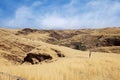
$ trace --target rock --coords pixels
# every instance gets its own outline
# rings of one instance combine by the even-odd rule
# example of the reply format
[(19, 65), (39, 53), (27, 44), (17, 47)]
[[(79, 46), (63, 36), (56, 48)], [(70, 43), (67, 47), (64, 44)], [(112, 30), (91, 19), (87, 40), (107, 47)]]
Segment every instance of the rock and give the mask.
[(60, 57), (65, 57), (64, 54), (58, 53), (57, 52), (57, 56)]
[(65, 57), (65, 55), (61, 53), (62, 52), (55, 49), (51, 48), (52, 50), (56, 52), (58, 57)]
[(30, 33), (32, 33), (38, 31), (37, 29), (25, 28), (26, 29), (22, 29), (22, 30), (17, 32), (16, 35), (22, 34), (26, 35)]
[(52, 58), (50, 55), (46, 54), (39, 54), (41, 53), (37, 54), (33, 53), (28, 53), (26, 57), (24, 57), (24, 59), (22, 63), (27, 62), (32, 63), (30, 64), (35, 64), (39, 62), (43, 61), (47, 59), (51, 60)]

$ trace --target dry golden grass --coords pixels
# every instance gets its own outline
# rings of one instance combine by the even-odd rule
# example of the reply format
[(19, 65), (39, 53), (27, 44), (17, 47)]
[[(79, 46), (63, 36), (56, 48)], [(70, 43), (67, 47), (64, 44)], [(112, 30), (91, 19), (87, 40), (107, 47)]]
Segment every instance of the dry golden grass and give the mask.
[(44, 42), (51, 38), (48, 33), (43, 33), (33, 32), (35, 33), (30, 33), (27, 35), (18, 35), (20, 36), (28, 39), (40, 41), (44, 41)]
[(120, 78), (120, 62), (119, 64), (120, 59), (120, 55), (116, 54), (107, 54), (97, 53), (93, 53), (91, 58), (88, 58), (88, 52), (82, 52), (75, 51), (79, 53), (74, 53), (75, 55), (64, 58), (58, 59), (57, 61), (50, 63), (44, 63), (36, 65), (29, 65), (9, 66), (0, 66), (0, 72), (10, 73), (11, 74), (20, 76), (27, 79), (28, 80), (119, 80)]
[[(0, 72), (9, 73), (7, 74), (16, 75), (24, 78), (27, 80), (119, 80), (120, 78), (120, 54), (104, 53), (92, 52), (92, 56), (90, 59), (88, 56), (89, 52), (87, 51), (84, 52), (76, 50), (61, 46), (48, 44), (41, 41), (37, 41), (37, 39), (41, 37), (42, 38), (41, 36), (36, 38), (33, 34), (28, 35), (29, 38), (28, 39), (23, 37), (24, 36), (15, 36), (14, 34), (15, 32), (13, 31), (7, 32), (7, 30), (2, 30), (4, 29), (0, 30), (0, 37), (1, 35), (0, 42), (1, 46), (0, 51)], [(20, 44), (36, 47), (32, 50), (33, 52), (37, 50), (35, 49), (40, 49), (40, 52), (46, 52), (46, 53), (54, 55), (55, 53), (50, 48), (55, 49), (59, 51), (67, 57), (63, 58), (57, 58), (57, 57), (53, 59), (53, 62), (49, 62), (49, 63), (42, 62), (41, 64), (33, 65), (21, 64), (23, 65), (15, 65), (11, 64), (11, 62), (3, 57), (3, 53), (7, 55), (8, 54), (13, 54), (13, 52), (15, 52), (14, 55), (18, 55), (22, 54), (24, 55), (28, 53), (23, 51), (24, 47), (25, 46), (21, 46), (19, 47)], [(7, 76), (2, 76), (2, 78), (0, 74), (0, 80), (9, 80)], [(46, 38), (47, 35), (44, 35), (43, 38)], [(30, 39), (31, 37), (35, 38), (31, 40)], [(40, 35), (35, 34), (38, 36)], [(25, 49), (27, 49), (26, 47)], [(108, 49), (107, 47), (106, 49)], [(9, 49), (6, 49), (7, 48)]]
[(95, 52), (99, 51), (103, 52), (112, 53), (112, 52), (118, 54), (120, 53), (120, 46), (110, 46), (108, 47), (102, 47), (94, 48), (93, 51), (97, 51)]

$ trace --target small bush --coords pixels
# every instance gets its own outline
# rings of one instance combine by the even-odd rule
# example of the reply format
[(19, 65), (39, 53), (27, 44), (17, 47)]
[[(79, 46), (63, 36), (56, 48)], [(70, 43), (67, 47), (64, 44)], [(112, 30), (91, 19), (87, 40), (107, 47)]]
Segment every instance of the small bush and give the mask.
[(75, 49), (84, 51), (88, 49), (87, 48), (83, 43), (77, 42), (79, 43), (75, 43)]

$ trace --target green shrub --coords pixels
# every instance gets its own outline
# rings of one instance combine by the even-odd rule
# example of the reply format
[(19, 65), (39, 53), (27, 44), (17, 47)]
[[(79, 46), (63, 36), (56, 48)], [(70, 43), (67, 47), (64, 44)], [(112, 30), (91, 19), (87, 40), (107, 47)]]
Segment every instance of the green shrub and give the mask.
[(77, 42), (79, 43), (75, 43), (75, 49), (84, 51), (88, 49), (87, 48), (83, 43)]

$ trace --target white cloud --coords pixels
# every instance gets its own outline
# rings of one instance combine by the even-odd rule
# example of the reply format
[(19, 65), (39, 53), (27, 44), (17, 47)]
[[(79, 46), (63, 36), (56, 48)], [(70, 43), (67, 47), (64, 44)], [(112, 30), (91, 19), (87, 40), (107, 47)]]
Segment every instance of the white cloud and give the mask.
[(32, 7), (34, 7), (44, 4), (40, 1), (35, 1), (32, 5)]
[(34, 17), (31, 10), (30, 9), (30, 8), (24, 6), (19, 8), (16, 10), (16, 12), (14, 18), (9, 20), (7, 24), (6, 25), (6, 26), (15, 27), (21, 28), (22, 27), (31, 27), (35, 25), (33, 21), (34, 21)]
[[(94, 0), (87, 3), (86, 5), (82, 6), (74, 6), (78, 4), (79, 4), (78, 0), (71, 0), (71, 2), (65, 5), (61, 8), (63, 10), (59, 10), (59, 9), (59, 7), (58, 7), (54, 9), (58, 9), (58, 10), (49, 11), (49, 8), (47, 12), (44, 13), (44, 15), (39, 14), (37, 15), (33, 14), (36, 12), (31, 8), (42, 4), (43, 3), (39, 2), (38, 1), (33, 3), (32, 7), (29, 7), (23, 6), (17, 9), (15, 14), (14, 18), (9, 20), (7, 25), (5, 26), (20, 27), (29, 27), (45, 29), (67, 29), (84, 28), (98, 28), (107, 27), (116, 26), (120, 26), (119, 20), (120, 22), (120, 17), (119, 12), (120, 14), (120, 3), (118, 2), (112, 2), (108, 0), (104, 1), (103, 0), (95, 1)], [(83, 10), (85, 11), (80, 11)], [(119, 15), (119, 17), (117, 16)], [(34, 27), (35, 26), (37, 27)]]
[[(69, 4), (64, 7), (62, 7), (66, 9), (61, 11), (65, 11), (67, 9), (69, 13), (64, 15), (68, 17), (64, 17), (53, 15), (51, 14), (47, 15), (51, 17), (46, 17), (43, 19), (44, 23), (43, 25), (42, 23), (43, 27), (45, 25), (47, 27), (48, 25), (49, 29), (51, 26), (51, 28), (55, 27), (66, 28), (64, 29), (69, 28), (69, 29), (80, 28), (98, 28), (107, 27), (120, 26), (119, 19), (120, 21), (120, 16), (119, 18), (116, 14), (120, 13), (120, 3), (114, 2), (113, 4), (109, 2), (105, 1), (107, 2), (95, 1), (97, 2), (90, 2), (84, 7), (82, 7), (89, 11), (87, 11), (82, 14), (79, 12), (77, 15), (76, 12), (78, 12), (78, 8), (80, 7), (77, 8), (73, 6), (73, 2)], [(60, 15), (60, 13), (56, 13), (59, 15)], [(88, 9), (93, 9), (91, 10)], [(70, 14), (72, 13), (73, 15)], [(54, 12), (52, 13), (54, 14)], [(62, 21), (59, 21), (60, 20)]]
[(49, 17), (45, 17), (42, 21), (41, 26), (42, 24), (45, 28), (45, 26), (50, 28), (53, 27), (51, 28), (58, 27), (65, 26), (65, 25), (67, 22), (68, 21), (64, 18), (57, 16), (47, 16)]

